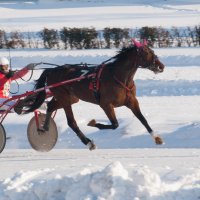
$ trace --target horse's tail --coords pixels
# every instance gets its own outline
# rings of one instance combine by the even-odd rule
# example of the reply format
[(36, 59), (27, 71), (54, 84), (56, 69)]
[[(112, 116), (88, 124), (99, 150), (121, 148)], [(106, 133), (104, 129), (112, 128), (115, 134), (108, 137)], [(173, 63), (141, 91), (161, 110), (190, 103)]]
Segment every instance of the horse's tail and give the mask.
[[(35, 94), (37, 95), (33, 95), (33, 103), (29, 104), (31, 105), (26, 105), (26, 106), (28, 109), (23, 113), (26, 114), (32, 112), (40, 107), (45, 100), (46, 96), (46, 93), (45, 89), (37, 93)], [(37, 89), (45, 87), (46, 82), (48, 73), (49, 73), (49, 71), (47, 68), (41, 75), (37, 81), (36, 79), (36, 83), (34, 88), (37, 90)]]

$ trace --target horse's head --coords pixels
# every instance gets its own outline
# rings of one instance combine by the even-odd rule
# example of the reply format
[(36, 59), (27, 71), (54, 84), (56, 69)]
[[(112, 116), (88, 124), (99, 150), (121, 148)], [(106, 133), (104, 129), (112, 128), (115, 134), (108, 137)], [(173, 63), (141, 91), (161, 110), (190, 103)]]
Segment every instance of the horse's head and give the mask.
[(133, 44), (136, 46), (138, 53), (139, 59), (139, 63), (138, 63), (141, 68), (146, 68), (154, 72), (155, 73), (160, 73), (164, 71), (164, 67), (165, 67), (161, 61), (158, 58), (155, 54), (153, 50), (148, 47), (147, 44), (146, 39), (142, 44), (138, 42), (133, 39), (132, 40)]

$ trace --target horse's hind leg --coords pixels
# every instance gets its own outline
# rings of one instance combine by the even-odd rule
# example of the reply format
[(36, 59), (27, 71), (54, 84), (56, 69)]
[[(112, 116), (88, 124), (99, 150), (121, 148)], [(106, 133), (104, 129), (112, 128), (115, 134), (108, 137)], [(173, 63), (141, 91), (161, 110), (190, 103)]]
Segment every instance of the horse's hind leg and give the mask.
[(46, 116), (43, 126), (44, 131), (48, 131), (49, 129), (50, 118), (51, 118), (53, 112), (58, 109), (61, 108), (60, 103), (59, 105), (58, 101), (54, 100), (56, 99), (54, 98), (53, 97), (51, 101), (47, 103), (47, 109)]
[(97, 147), (96, 146), (90, 139), (85, 136), (79, 128), (76, 122), (73, 114), (71, 105), (66, 105), (66, 103), (63, 107), (65, 111), (69, 127), (72, 128), (72, 129), (77, 135), (84, 144), (88, 146), (90, 150), (93, 150)]
[(147, 121), (141, 112), (140, 109), (138, 101), (136, 98), (130, 98), (127, 104), (126, 105), (127, 107), (131, 109), (134, 114), (146, 128), (147, 130), (154, 139), (156, 144), (163, 144), (163, 140), (158, 135), (154, 135), (153, 131), (149, 125)]
[(91, 120), (88, 124), (88, 126), (96, 127), (100, 129), (115, 129), (119, 126), (118, 122), (116, 118), (115, 112), (113, 107), (110, 103), (109, 105), (101, 105), (102, 108), (106, 114), (109, 119), (111, 123), (111, 125), (107, 125), (99, 123), (95, 123), (97, 122), (95, 120)]
[(60, 87), (52, 91), (55, 98), (59, 106), (63, 108), (65, 112), (67, 119), (68, 124), (70, 128), (74, 131), (83, 143), (88, 146), (90, 150), (94, 150), (96, 147), (96, 145), (88, 138), (83, 134), (77, 125), (77, 124), (74, 117), (71, 105), (74, 103), (76, 103), (80, 100), (77, 97), (70, 95), (69, 90), (68, 92), (67, 88)]

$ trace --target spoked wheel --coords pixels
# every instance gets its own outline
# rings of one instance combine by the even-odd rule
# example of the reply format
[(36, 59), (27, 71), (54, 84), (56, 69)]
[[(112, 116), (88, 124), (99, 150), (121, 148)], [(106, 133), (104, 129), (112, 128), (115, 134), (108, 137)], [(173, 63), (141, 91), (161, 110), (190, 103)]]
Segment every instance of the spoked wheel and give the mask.
[[(31, 147), (37, 151), (43, 152), (47, 152), (51, 150), (55, 145), (57, 141), (58, 135), (57, 127), (52, 117), (50, 120), (49, 129), (48, 131), (38, 131), (38, 126), (37, 128), (36, 122), (35, 115), (30, 121), (28, 125), (27, 132), (28, 139), (31, 146)], [(38, 115), (38, 120), (39, 128), (41, 128), (42, 124), (44, 124), (45, 117), (46, 115), (41, 113), (39, 114)]]
[(6, 133), (4, 128), (2, 124), (0, 122), (0, 153), (4, 150), (6, 142)]

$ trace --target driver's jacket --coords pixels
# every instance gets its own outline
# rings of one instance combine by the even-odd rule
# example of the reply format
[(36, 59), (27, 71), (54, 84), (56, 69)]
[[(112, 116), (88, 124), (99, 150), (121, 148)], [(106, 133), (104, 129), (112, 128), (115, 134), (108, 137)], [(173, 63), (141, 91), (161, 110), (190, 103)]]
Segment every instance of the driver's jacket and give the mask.
[(15, 80), (22, 77), (28, 73), (28, 71), (27, 67), (26, 67), (22, 69), (16, 72), (15, 72), (13, 77), (9, 78), (6, 77), (5, 74), (4, 74), (0, 72), (0, 98), (8, 98), (9, 96), (10, 85), (12, 80)]

